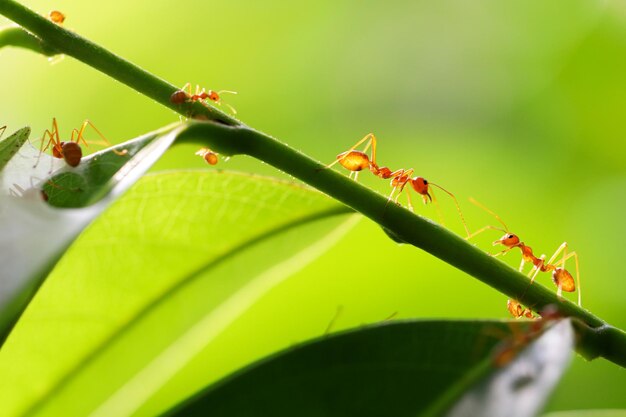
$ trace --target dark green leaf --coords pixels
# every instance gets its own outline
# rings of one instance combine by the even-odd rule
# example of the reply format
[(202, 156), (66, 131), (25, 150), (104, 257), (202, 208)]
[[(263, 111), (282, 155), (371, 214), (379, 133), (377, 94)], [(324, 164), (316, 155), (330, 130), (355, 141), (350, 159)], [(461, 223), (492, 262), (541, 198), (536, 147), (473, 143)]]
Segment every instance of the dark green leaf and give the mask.
[[(415, 321), (373, 326), (319, 339), (278, 354), (245, 369), (200, 393), (170, 413), (179, 416), (323, 416), (393, 416), (438, 415), (453, 404), (461, 393), (467, 389), (484, 386), (482, 380), (492, 374), (504, 374), (521, 381), (512, 370), (518, 360), (501, 364), (499, 353), (493, 351), (497, 344), (505, 347), (519, 334), (525, 334), (530, 331), (526, 324), (494, 321), (485, 322)], [(540, 387), (541, 376), (520, 383), (509, 395), (516, 395), (530, 387)], [(532, 398), (524, 397), (533, 403), (543, 400), (548, 392), (533, 392)], [(544, 354), (533, 349), (531, 363)], [(558, 351), (568, 358), (571, 346)], [(478, 411), (470, 415), (484, 415)]]
[[(193, 358), (211, 351), (211, 344), (261, 297), (272, 288), (295, 273), (337, 241), (360, 218), (349, 209), (308, 188), (289, 182), (244, 174), (204, 171), (176, 171), (145, 177), (85, 231), (59, 263), (10, 336), (0, 354), (0, 398), (6, 415), (36, 414), (35, 410), (44, 415), (129, 415), (190, 363)], [(204, 385), (211, 372), (191, 372), (179, 387), (186, 396)], [(32, 340), (46, 340), (44, 347)], [(28, 383), (37, 379), (36, 388)], [(42, 316), (55, 318), (41, 321)]]

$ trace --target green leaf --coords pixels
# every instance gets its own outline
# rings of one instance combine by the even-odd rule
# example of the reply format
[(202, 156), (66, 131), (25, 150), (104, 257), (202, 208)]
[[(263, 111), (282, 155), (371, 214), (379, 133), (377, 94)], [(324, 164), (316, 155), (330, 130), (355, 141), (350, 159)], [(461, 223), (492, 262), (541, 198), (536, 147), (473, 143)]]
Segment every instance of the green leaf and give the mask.
[[(30, 133), (30, 128), (24, 127), (14, 133), (10, 136), (0, 142), (0, 171), (2, 171), (5, 166), (10, 160), (19, 150), (29, 137)], [(2, 128), (0, 129), (0, 137), (3, 132)]]
[(626, 417), (626, 410), (622, 409), (601, 409), (597, 410), (573, 410), (553, 412), (541, 415), (543, 417)]
[[(496, 390), (503, 401), (525, 401), (527, 409), (542, 404), (550, 390), (546, 382), (554, 383), (554, 370), (563, 371), (565, 360), (551, 361), (558, 352), (559, 358), (569, 358), (573, 331), (568, 321), (563, 321), (556, 335), (545, 339), (552, 330), (531, 343), (526, 350), (525, 343), (512, 344), (518, 337), (533, 331), (528, 325), (517, 322), (485, 321), (407, 321), (362, 328), (308, 342), (252, 365), (199, 393), (169, 413), (178, 416), (294, 416), (392, 416), (439, 415), (455, 403), (459, 408), (452, 409), (450, 415), (482, 416), (491, 415), (533, 415), (508, 413), (490, 414), (493, 398), (483, 396)], [(515, 346), (516, 359), (502, 364), (500, 351), (508, 346)], [(520, 375), (522, 368), (536, 373)], [(510, 337), (493, 337), (497, 333)], [(459, 401), (460, 393), (468, 391)]]
[[(510, 351), (518, 356), (514, 360), (506, 361), (503, 369), (497, 369), (484, 380), (469, 390), (445, 416), (450, 417), (475, 416), (492, 417), (508, 416), (515, 417), (535, 416), (539, 412), (570, 362), (574, 345), (574, 332), (569, 318), (557, 322), (535, 339), (526, 340), (527, 334), (514, 335), (513, 339), (496, 353), (501, 362)], [(531, 337), (535, 331), (531, 327), (530, 333)]]
[[(2, 171), (0, 187), (0, 238), (2, 273), (0, 281), (0, 341), (4, 340), (13, 325), (63, 252), (84, 228), (149, 169), (173, 142), (181, 128), (170, 126), (117, 146), (129, 151), (122, 157), (114, 153), (112, 147), (84, 158), (78, 168), (70, 168), (64, 161), (43, 153), (29, 144), (22, 146), (18, 153), (15, 144), (24, 144), (29, 131), (27, 127), (1, 143), (9, 143), (2, 146), (4, 157), (12, 156)], [(98, 202), (87, 207), (71, 210), (57, 210), (44, 202), (42, 196), (42, 183), (60, 191), (49, 197), (50, 202), (66, 206), (79, 207)], [(68, 175), (82, 180), (80, 190), (70, 188), (62, 178), (57, 182), (56, 177)], [(46, 179), (52, 175), (53, 180)]]
[[(0, 394), (4, 415), (59, 415), (125, 415), (132, 412), (200, 352), (268, 290), (297, 271), (335, 242), (360, 217), (316, 191), (288, 182), (242, 174), (199, 171), (184, 171), (146, 176), (82, 235), (59, 263), (7, 341), (0, 355)], [(200, 369), (185, 391), (187, 395), (205, 385), (210, 373)]]

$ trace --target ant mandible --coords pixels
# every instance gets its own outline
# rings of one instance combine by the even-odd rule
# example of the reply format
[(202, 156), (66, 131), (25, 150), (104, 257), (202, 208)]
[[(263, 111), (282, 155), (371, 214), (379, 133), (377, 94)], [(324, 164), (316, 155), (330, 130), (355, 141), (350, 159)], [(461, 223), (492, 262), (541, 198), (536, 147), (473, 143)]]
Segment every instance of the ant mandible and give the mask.
[[(455, 195), (442, 187), (419, 176), (413, 177), (414, 169), (400, 169), (393, 171), (387, 167), (380, 167), (376, 161), (376, 151), (377, 141), (374, 133), (369, 133), (348, 150), (337, 155), (336, 160), (325, 168), (329, 168), (338, 163), (351, 172), (350, 177), (354, 174), (354, 179), (357, 180), (359, 172), (364, 169), (369, 169), (372, 174), (382, 179), (391, 179), (390, 185), (393, 187), (388, 199), (391, 200), (395, 194), (394, 202), (397, 202), (399, 196), (408, 183), (413, 190), (422, 196), (424, 204), (430, 201), (434, 202), (439, 210), (435, 196), (430, 186), (434, 186), (440, 189), (449, 195), (454, 201), (461, 220), (468, 236), (470, 233)], [(406, 188), (408, 204), (409, 209), (413, 211), (409, 188)], [(356, 149), (365, 142), (367, 142), (362, 152)], [(371, 145), (371, 159), (366, 153)]]
[(233, 114), (237, 114), (236, 108), (227, 103), (222, 102), (221, 94), (227, 93), (230, 94), (237, 94), (237, 92), (226, 90), (221, 90), (217, 91), (211, 90), (206, 91), (203, 87), (202, 90), (199, 85), (196, 85), (195, 93), (192, 95), (190, 83), (186, 83), (180, 90), (176, 90), (170, 97), (170, 101), (174, 104), (180, 105), (188, 101), (194, 102), (199, 101), (204, 104), (206, 100), (210, 100), (217, 105), (225, 104)]
[[(81, 139), (85, 146), (89, 146), (87, 141), (84, 137), (84, 130), (89, 125), (101, 138), (103, 144), (111, 146), (110, 142), (103, 135), (88, 119), (84, 121), (80, 129), (73, 129), (70, 141), (61, 141), (57, 121), (53, 118), (51, 131), (46, 129), (43, 136), (39, 157), (51, 146), (53, 158), (64, 159), (67, 164), (71, 167), (75, 167), (79, 165), (82, 158), (82, 150), (79, 143)], [(115, 154), (122, 156), (127, 154), (127, 150), (119, 151), (112, 149)], [(39, 159), (38, 157), (35, 167), (38, 163)], [(48, 140), (46, 144), (46, 137)]]
[[(505, 233), (501, 238), (493, 242), (493, 246), (501, 244), (506, 248), (493, 256), (502, 255), (517, 247), (520, 249), (522, 256), (519, 271), (523, 272), (524, 265), (531, 262), (533, 266), (528, 275), (531, 278), (530, 283), (531, 285), (539, 272), (552, 272), (552, 279), (557, 287), (557, 295), (560, 299), (562, 295), (562, 291), (573, 292), (578, 288), (578, 305), (581, 306), (581, 291), (579, 273), (579, 264), (577, 252), (567, 252), (568, 245), (564, 241), (546, 263), (544, 254), (537, 258), (533, 253), (532, 248), (524, 244), (517, 235), (510, 233), (507, 226), (498, 215), (474, 199), (470, 198), (471, 202), (494, 216), (504, 227), (504, 229), (489, 225), (482, 228), (471, 234), (468, 239), (488, 229), (501, 231)], [(570, 272), (565, 269), (565, 262), (572, 257), (574, 258), (576, 270), (576, 284)], [(553, 263), (562, 252), (563, 254), (561, 258), (558, 262)]]

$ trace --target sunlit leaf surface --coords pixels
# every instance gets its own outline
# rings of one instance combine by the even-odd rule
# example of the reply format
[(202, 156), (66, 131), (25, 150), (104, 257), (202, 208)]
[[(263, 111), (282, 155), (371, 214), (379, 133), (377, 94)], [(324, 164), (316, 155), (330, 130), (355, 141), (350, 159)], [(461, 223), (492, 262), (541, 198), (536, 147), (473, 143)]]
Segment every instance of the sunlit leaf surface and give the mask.
[[(28, 409), (32, 415), (127, 415), (137, 408), (269, 289), (301, 268), (336, 241), (358, 218), (321, 194), (294, 184), (255, 176), (217, 172), (185, 171), (148, 176), (94, 223), (79, 239), (57, 266), (6, 343), (0, 356), (0, 396), (6, 415), (20, 415)], [(199, 388), (210, 375), (209, 371), (198, 369), (196, 385), (191, 384), (189, 394)]]
[[(0, 342), (4, 339), (12, 326), (63, 252), (82, 230), (112, 202), (144, 174), (168, 148), (176, 137), (176, 131), (151, 133), (129, 142), (124, 146), (127, 150), (124, 156), (117, 156), (111, 148), (86, 157), (77, 168), (71, 168), (61, 159), (54, 158), (29, 143), (24, 145), (29, 130), (23, 129), (8, 139), (17, 138), (8, 149), (0, 149), (5, 157), (11, 157), (0, 174), (0, 262), (2, 266), (0, 273)], [(69, 193), (67, 184), (62, 181), (56, 182), (56, 176), (66, 174), (82, 178), (84, 186)], [(60, 200), (65, 206), (82, 207), (91, 201), (97, 203), (80, 209), (64, 210), (55, 209), (45, 202), (46, 197), (52, 203)], [(46, 196), (46, 186), (58, 191), (58, 195)], [(23, 145), (18, 153), (15, 144)]]

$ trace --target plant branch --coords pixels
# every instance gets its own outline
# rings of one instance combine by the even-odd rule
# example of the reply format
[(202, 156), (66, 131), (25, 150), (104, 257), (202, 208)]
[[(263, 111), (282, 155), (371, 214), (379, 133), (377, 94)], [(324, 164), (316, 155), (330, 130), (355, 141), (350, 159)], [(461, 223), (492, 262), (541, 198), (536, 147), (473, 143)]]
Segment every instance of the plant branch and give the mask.
[(410, 211), (405, 208), (389, 202), (387, 198), (333, 170), (327, 169), (321, 163), (267, 135), (245, 126), (231, 127), (209, 123), (190, 122), (189, 128), (179, 136), (179, 141), (200, 142), (225, 155), (247, 154), (279, 169), (299, 179), (354, 209), (377, 223), (398, 241), (413, 245), (439, 258), (509, 296), (516, 299), (524, 297), (523, 302), (538, 312), (549, 305), (555, 305), (564, 316), (575, 317), (592, 329), (598, 329), (594, 338), (583, 338), (579, 349), (587, 353), (588, 358), (602, 356), (626, 368), (626, 333), (608, 324), (588, 311), (565, 299), (559, 299), (554, 291), (536, 283), (530, 286), (528, 277), (443, 227)]
[[(40, 39), (42, 51), (53, 50), (71, 56), (84, 63), (100, 71), (186, 117), (213, 121), (229, 125), (239, 125), (239, 121), (214, 107), (206, 106), (198, 102), (189, 102), (177, 105), (170, 102), (170, 97), (178, 88), (92, 42), (60, 26), (13, 0), (0, 0), (0, 13), (18, 24)], [(21, 39), (19, 46), (25, 47), (26, 42)], [(38, 52), (37, 48), (29, 48)]]
[(600, 355), (626, 368), (626, 333), (609, 325), (588, 311), (567, 300), (559, 300), (554, 291), (537, 284), (529, 286), (528, 278), (501, 261), (489, 255), (452, 232), (393, 203), (389, 203), (388, 199), (332, 170), (326, 169), (322, 164), (267, 135), (246, 126), (216, 109), (206, 107), (199, 103), (188, 103), (182, 106), (175, 106), (168, 99), (177, 88), (85, 39), (60, 27), (12, 0), (0, 0), (0, 12), (44, 40), (46, 45), (74, 57), (186, 116), (219, 123), (190, 122), (179, 139), (183, 141), (200, 141), (207, 144), (216, 151), (228, 155), (247, 154), (267, 163), (305, 182), (377, 222), (395, 240), (413, 245), (426, 251), (511, 297), (518, 299), (524, 294), (523, 303), (538, 311), (548, 305), (556, 305), (562, 314), (576, 318), (594, 330), (594, 337), (582, 337), (580, 349), (592, 357)]
[(58, 53), (54, 50), (45, 46), (40, 39), (34, 36), (18, 26), (11, 26), (0, 29), (0, 48), (8, 46), (20, 47), (21, 48), (28, 49), (46, 56), (52, 56)]

